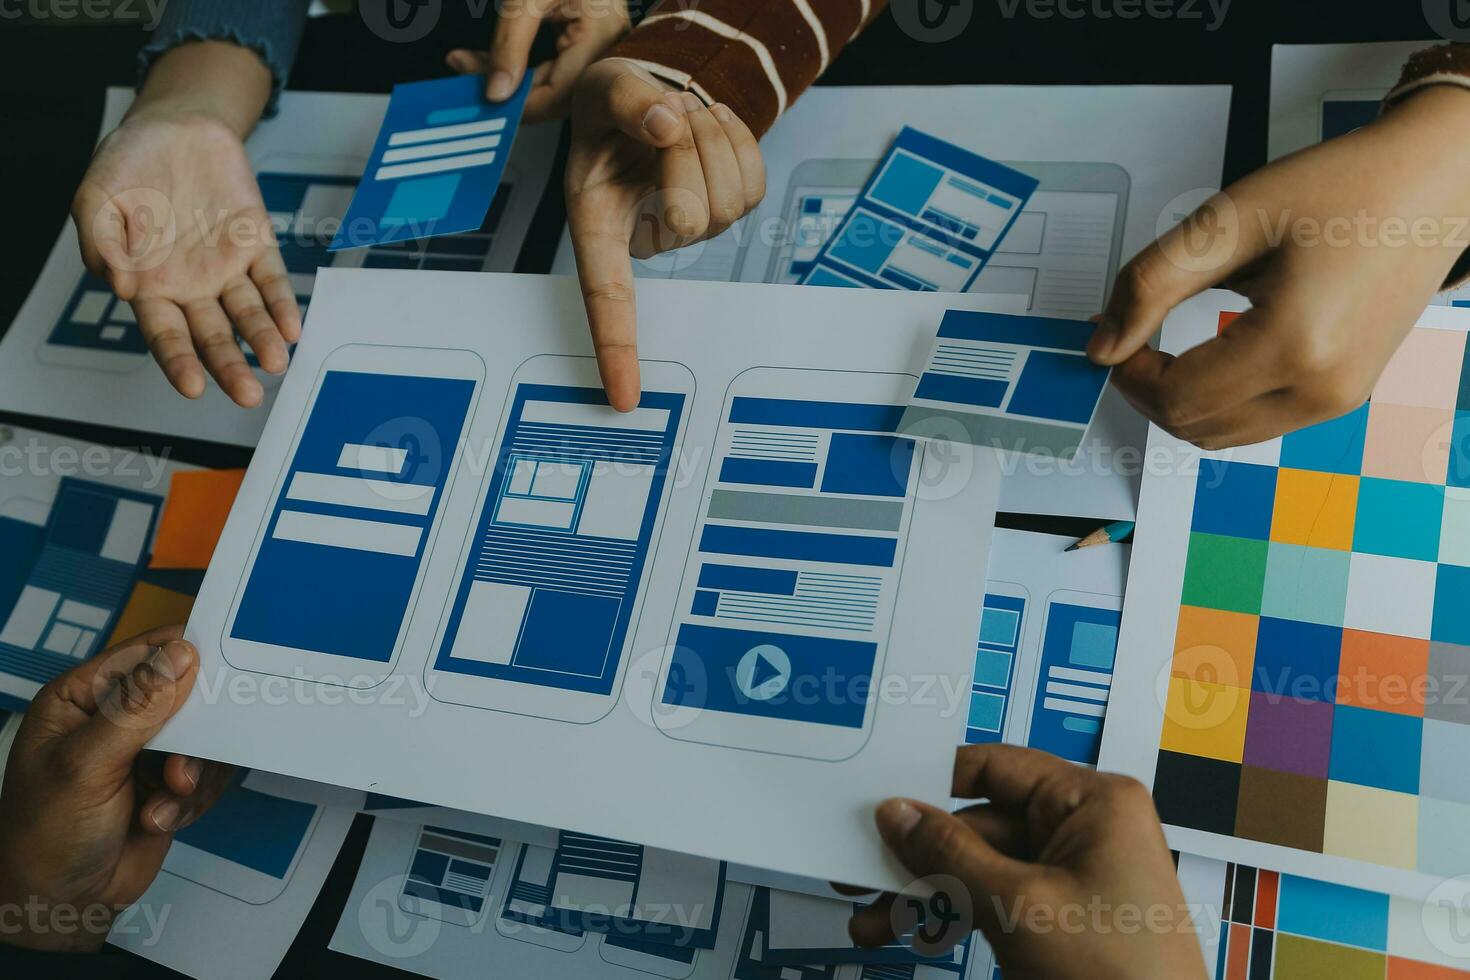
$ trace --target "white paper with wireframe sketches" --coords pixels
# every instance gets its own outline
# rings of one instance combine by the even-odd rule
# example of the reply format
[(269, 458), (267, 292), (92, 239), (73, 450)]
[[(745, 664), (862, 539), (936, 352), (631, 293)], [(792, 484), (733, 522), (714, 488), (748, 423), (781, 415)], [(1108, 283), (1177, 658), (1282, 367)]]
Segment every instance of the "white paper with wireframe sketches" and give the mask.
[[(645, 361), (682, 362), (697, 380), (680, 458), (692, 460), (693, 474), (677, 483), (666, 503), (662, 539), (648, 566), (641, 616), (623, 646), (627, 677), (616, 704), (597, 724), (583, 725), (412, 698), (323, 698), (314, 683), (285, 703), (230, 695), (231, 681), (261, 679), (230, 667), (221, 652), (225, 625), (263, 516), (273, 505), (285, 458), (327, 355), (342, 345), (421, 345), (479, 352), (486, 366), (478, 406), (467, 426), (467, 442), (485, 458), (496, 439), (510, 379), (521, 363), (538, 354), (591, 355), (582, 302), (575, 280), (553, 277), (327, 270), (321, 277), (306, 333), (207, 574), (186, 635), (198, 646), (213, 695), (193, 697), (157, 740), (157, 746), (315, 780), (712, 857), (882, 888), (905, 887), (912, 879), (884, 849), (873, 825), (873, 806), (890, 795), (909, 795), (941, 805), (947, 802), (956, 727), (967, 702), (975, 629), (998, 490), (998, 467), (992, 451), (961, 448), (937, 499), (922, 499), (915, 512), (883, 666), (873, 685), (906, 684), (910, 695), (884, 699), (872, 713), (866, 741), (853, 757), (834, 762), (678, 741), (648, 722), (653, 667), (667, 645), (693, 529), (703, 508), (706, 461), (732, 379), (754, 365), (902, 375), (890, 401), (900, 406), (926, 357), (928, 335), (944, 308), (994, 308), (987, 298), (699, 283), (643, 283), (639, 285), (640, 353)], [(479, 517), (477, 502), (485, 474), (459, 474), (443, 503), (439, 537), (426, 559), (417, 613), (410, 614), (393, 677), (419, 681), (431, 659), (444, 601), (461, 581), (460, 542)]]

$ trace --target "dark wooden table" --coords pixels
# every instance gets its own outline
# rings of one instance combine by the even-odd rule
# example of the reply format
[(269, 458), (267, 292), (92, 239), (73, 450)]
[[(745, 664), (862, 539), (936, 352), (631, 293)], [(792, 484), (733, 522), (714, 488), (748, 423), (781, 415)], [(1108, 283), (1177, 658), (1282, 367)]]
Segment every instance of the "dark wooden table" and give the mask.
[[(1174, 11), (1169, 17), (1148, 16), (1139, 0), (919, 0), (949, 6), (948, 17), (968, 17), (967, 26), (953, 40), (935, 42), (911, 36), (886, 14), (830, 67), (823, 84), (1228, 84), (1234, 87), (1224, 179), (1235, 180), (1265, 162), (1272, 44), (1432, 39), (1426, 10), (1456, 0), (1232, 0), (1219, 20), (1209, 0), (1149, 0), (1148, 9)], [(137, 50), (146, 36), (140, 27), (27, 14), (37, 3), (44, 14), (52, 0), (0, 1), (0, 188), (7, 188), (0, 270), (0, 332), (7, 328), (30, 290), (61, 227), (96, 138), (106, 87), (135, 81)], [(388, 92), (395, 82), (443, 75), (442, 54), (451, 47), (479, 45), (490, 37), (491, 25), (473, 14), (495, 4), (445, 0), (437, 28), (415, 44), (390, 44), (371, 33), (356, 15), (333, 16), (310, 22), (289, 86), (309, 90)], [(371, 823), (361, 816), (277, 977), (405, 977), (413, 975), (332, 953), (325, 949), (347, 898)], [(48, 430), (85, 440), (144, 449), (206, 467), (246, 466), (250, 450), (152, 433), (0, 412), (0, 422)], [(518, 264), (518, 271), (544, 272), (550, 264), (564, 221), (557, 173), (551, 180)], [(1040, 520), (1001, 514), (1002, 524), (1081, 535), (1100, 523), (1091, 517)], [(173, 977), (172, 972), (113, 950), (126, 977)], [(892, 0), (912, 8), (917, 0)]]

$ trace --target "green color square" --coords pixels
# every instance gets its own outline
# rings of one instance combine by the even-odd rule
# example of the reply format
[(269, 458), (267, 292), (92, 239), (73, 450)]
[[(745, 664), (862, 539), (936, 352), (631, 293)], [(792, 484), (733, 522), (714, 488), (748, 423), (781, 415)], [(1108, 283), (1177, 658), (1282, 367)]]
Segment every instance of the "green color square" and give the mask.
[(1338, 627), (1343, 626), (1348, 586), (1350, 556), (1349, 552), (1273, 542), (1269, 547), (1260, 613), (1265, 616)]
[(1268, 541), (1200, 533), (1191, 533), (1183, 589), (1182, 604), (1260, 615), (1268, 555)]

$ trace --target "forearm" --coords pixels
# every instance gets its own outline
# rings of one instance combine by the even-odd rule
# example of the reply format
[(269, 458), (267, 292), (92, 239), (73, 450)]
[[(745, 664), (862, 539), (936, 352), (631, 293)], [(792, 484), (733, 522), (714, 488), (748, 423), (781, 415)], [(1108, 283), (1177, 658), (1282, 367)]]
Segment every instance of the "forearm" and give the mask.
[(194, 114), (210, 116), (222, 122), (244, 139), (262, 116), (272, 91), (272, 74), (255, 52), (229, 41), (198, 41), (182, 43), (162, 53), (152, 65), (127, 118), (145, 118), (159, 114)]
[(629, 59), (662, 79), (695, 93), (707, 103), (725, 102), (759, 138), (820, 75), (841, 50), (883, 10), (888, 0), (663, 0), (609, 55)]

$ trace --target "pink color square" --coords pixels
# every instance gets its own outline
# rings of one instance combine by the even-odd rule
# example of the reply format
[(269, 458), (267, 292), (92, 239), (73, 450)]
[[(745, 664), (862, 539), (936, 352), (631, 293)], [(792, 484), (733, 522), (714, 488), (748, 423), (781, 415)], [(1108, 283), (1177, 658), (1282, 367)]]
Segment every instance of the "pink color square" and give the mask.
[(1278, 771), (1323, 778), (1329, 774), (1334, 707), (1330, 702), (1296, 699), (1253, 690), (1250, 700), (1243, 760), (1246, 765)]
[(1446, 481), (1455, 413), (1452, 408), (1426, 408), (1375, 401), (1370, 403), (1361, 475), (1442, 486)]
[(1415, 407), (1453, 409), (1457, 402), (1461, 368), (1466, 342), (1464, 332), (1417, 328), (1411, 331), (1383, 372), (1372, 394), (1373, 401)]

